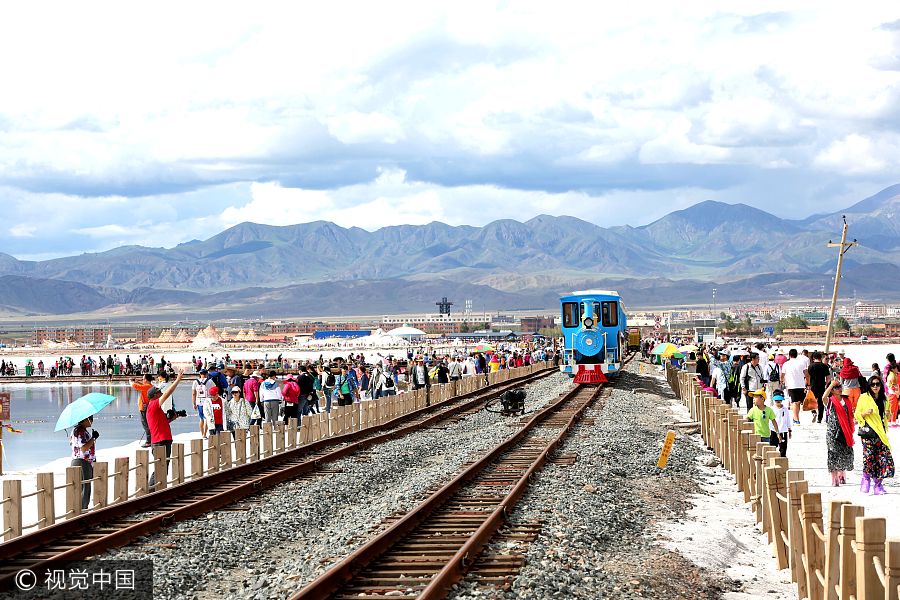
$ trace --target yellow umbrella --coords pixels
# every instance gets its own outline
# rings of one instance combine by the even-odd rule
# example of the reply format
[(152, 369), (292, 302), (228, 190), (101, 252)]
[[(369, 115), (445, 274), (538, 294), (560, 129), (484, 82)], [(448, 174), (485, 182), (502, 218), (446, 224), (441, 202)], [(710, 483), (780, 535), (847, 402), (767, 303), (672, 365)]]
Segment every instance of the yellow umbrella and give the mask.
[(699, 350), (700, 349), (696, 346), (692, 344), (687, 344), (689, 345), (685, 345), (678, 348), (678, 352), (686, 353), (695, 352)]
[(670, 356), (678, 352), (678, 348), (672, 343), (665, 342), (660, 344), (656, 345), (652, 351), (652, 354), (662, 356)]

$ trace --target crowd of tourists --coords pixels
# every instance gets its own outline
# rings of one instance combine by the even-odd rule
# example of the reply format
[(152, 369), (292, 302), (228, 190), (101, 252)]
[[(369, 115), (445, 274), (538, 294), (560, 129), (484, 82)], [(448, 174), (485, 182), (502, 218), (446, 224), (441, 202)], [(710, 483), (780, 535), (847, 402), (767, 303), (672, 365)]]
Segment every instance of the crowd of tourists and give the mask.
[[(696, 375), (703, 388), (728, 404), (746, 408), (746, 418), (754, 423), (755, 433), (779, 449), (781, 456), (785, 456), (793, 428), (801, 426), (802, 414), (807, 412), (810, 425), (825, 423), (826, 460), (833, 487), (847, 484), (847, 472), (854, 470), (854, 447), (861, 445), (863, 469), (860, 486), (862, 493), (885, 494), (884, 480), (895, 475), (895, 467), (887, 432), (898, 425), (898, 400), (900, 396), (900, 367), (893, 353), (887, 353), (885, 365), (871, 364), (870, 375), (864, 376), (858, 366), (842, 352), (825, 354), (815, 351), (790, 349), (787, 354), (760, 343), (742, 348), (716, 348), (702, 345), (669, 361), (672, 365)], [(644, 340), (641, 350), (645, 358), (650, 358), (658, 341)]]
[[(321, 356), (315, 361), (288, 360), (281, 357), (232, 361), (230, 356), (191, 357), (191, 369), (195, 371), (191, 391), (192, 410), (198, 417), (200, 434), (205, 438), (213, 434), (249, 428), (264, 423), (287, 422), (293, 418), (301, 422), (304, 417), (343, 406), (460, 380), (467, 377), (487, 377), (488, 373), (530, 365), (534, 362), (559, 360), (552, 348), (530, 344), (519, 347), (502, 347), (483, 352), (439, 354), (431, 349), (422, 348), (418, 354), (408, 353), (404, 360), (390, 355), (368, 361), (362, 353), (328, 360)], [(140, 378), (130, 380), (131, 386), (140, 393), (138, 408), (144, 433), (143, 447), (163, 447), (169, 459), (173, 440), (170, 423), (176, 419), (188, 417), (188, 412), (175, 410), (171, 398), (179, 384), (191, 374), (182, 370), (172, 379), (172, 365), (163, 359), (157, 362), (150, 357), (129, 363), (154, 372), (142, 372)], [(82, 467), (85, 479), (91, 479), (96, 453), (97, 430), (87, 433), (92, 423), (87, 419), (75, 428), (71, 437), (72, 464)], [(90, 496), (90, 484), (86, 484), (82, 501), (87, 502)], [(150, 489), (156, 484), (151, 476)]]

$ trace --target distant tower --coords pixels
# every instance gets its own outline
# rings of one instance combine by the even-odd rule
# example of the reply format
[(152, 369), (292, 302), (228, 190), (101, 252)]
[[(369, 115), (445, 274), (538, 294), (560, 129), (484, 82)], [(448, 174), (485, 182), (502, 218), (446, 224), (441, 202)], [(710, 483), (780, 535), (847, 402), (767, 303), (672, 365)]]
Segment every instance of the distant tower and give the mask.
[(470, 299), (466, 299), (465, 302), (465, 314), (467, 315), (472, 313), (473, 307), (473, 301)]
[(450, 315), (450, 308), (453, 304), (453, 302), (449, 302), (447, 297), (443, 297), (441, 302), (436, 303), (439, 309), (439, 315)]

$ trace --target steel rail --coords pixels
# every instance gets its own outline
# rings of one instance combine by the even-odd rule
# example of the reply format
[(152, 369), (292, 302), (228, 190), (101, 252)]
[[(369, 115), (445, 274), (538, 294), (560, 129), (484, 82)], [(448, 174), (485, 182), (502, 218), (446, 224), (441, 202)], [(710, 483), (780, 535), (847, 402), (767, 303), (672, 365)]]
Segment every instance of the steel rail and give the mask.
[[(353, 579), (362, 570), (412, 533), (436, 511), (448, 502), (464, 485), (473, 480), (512, 449), (561, 408), (587, 390), (583, 388), (576, 388), (532, 416), (521, 429), (500, 444), (494, 447), (474, 463), (389, 527), (292, 596), (291, 600), (315, 600), (328, 598)], [(564, 436), (564, 431), (544, 448), (539, 457), (529, 468), (510, 494), (492, 511), (473, 537), (461, 548), (441, 571), (437, 589), (443, 589), (447, 580), (451, 580), (471, 564), (470, 556), (474, 557), (505, 519), (507, 512), (524, 491), (528, 480)], [(602, 388), (597, 387), (583, 404), (578, 415), (599, 395)], [(566, 432), (575, 419), (576, 414), (569, 422)]]
[[(8, 589), (16, 572), (22, 568), (39, 569), (48, 565), (50, 560), (80, 560), (126, 544), (141, 536), (153, 533), (169, 525), (207, 513), (287, 481), (320, 469), (323, 465), (372, 446), (404, 436), (477, 407), (511, 388), (554, 374), (557, 369), (547, 368), (418, 409), (377, 426), (325, 439), (251, 463), (237, 466), (130, 500), (95, 510), (0, 544), (0, 589)], [(145, 512), (156, 512), (136, 522), (124, 519)], [(96, 529), (114, 529), (101, 534)], [(83, 542), (73, 546), (79, 539)]]
[[(477, 518), (483, 520), (472, 534), (468, 534), (457, 550), (447, 559), (429, 555), (434, 561), (443, 560), (443, 565), (435, 570), (425, 588), (416, 594), (415, 598), (443, 598), (455, 583), (460, 581), (479, 554), (505, 522), (535, 474), (547, 461), (549, 456), (564, 441), (584, 412), (599, 397), (606, 386), (578, 386), (531, 416), (516, 433), (489, 451), (418, 505), (356, 550), (291, 596), (291, 600), (318, 600), (332, 597), (358, 579), (365, 585), (366, 575), (362, 572), (378, 561), (386, 558), (394, 547), (403, 548), (403, 544), (420, 529), (427, 529), (428, 520), (460, 494), (464, 488), (520, 445), (549, 419), (567, 410), (575, 408), (556, 436), (547, 442), (503, 498), (498, 499), (490, 512), (478, 513)], [(405, 569), (413, 571), (419, 566), (425, 571), (430, 565), (423, 565), (424, 554), (417, 561), (412, 550), (402, 550), (393, 564), (403, 564)], [(396, 594), (396, 588), (388, 592), (368, 591), (360, 592), (358, 587), (346, 592), (345, 597), (384, 598), (396, 595), (410, 597), (406, 594)], [(407, 587), (422, 582), (411, 577), (403, 586)], [(372, 591), (384, 586), (372, 583)], [(467, 512), (465, 519), (477, 517)], [(632, 355), (625, 360), (625, 365), (632, 359)], [(443, 549), (446, 538), (441, 538)], [(439, 523), (430, 526), (440, 528)], [(581, 400), (573, 403), (581, 395)]]

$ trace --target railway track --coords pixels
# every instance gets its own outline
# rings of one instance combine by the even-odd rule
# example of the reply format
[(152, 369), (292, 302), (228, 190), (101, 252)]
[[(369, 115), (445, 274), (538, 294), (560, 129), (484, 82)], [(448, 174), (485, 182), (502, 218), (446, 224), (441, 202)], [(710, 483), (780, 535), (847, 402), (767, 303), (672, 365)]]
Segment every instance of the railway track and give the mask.
[(235, 467), (131, 500), (102, 508), (20, 537), (0, 545), (0, 589), (10, 589), (16, 572), (24, 568), (37, 572), (53, 561), (81, 560), (127, 544), (139, 537), (151, 534), (177, 522), (196, 517), (226, 506), (284, 482), (328, 471), (326, 464), (370, 447), (443, 422), (461, 419), (467, 414), (481, 409), (487, 401), (496, 398), (507, 390), (527, 384), (556, 372), (553, 367), (432, 405), (375, 427), (323, 440), (255, 462)]
[[(565, 438), (584, 412), (603, 392), (603, 386), (582, 386), (576, 388), (529, 418), (518, 432), (479, 459), (411, 511), (401, 516), (386, 529), (292, 596), (292, 600), (335, 598), (342, 600), (410, 598), (430, 599), (443, 598), (476, 562), (480, 580), (485, 583), (501, 583), (514, 576), (521, 562), (514, 557), (489, 557), (478, 560), (480, 553), (505, 522), (507, 517), (525, 491), (530, 480)], [(533, 532), (511, 532), (515, 535), (533, 537)]]

